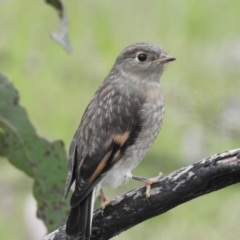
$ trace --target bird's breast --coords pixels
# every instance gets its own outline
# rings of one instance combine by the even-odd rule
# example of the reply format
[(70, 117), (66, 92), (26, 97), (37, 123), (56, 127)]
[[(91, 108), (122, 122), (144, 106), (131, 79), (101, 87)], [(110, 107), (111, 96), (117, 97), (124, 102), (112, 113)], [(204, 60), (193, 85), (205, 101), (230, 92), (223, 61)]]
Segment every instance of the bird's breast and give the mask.
[(144, 157), (156, 138), (160, 130), (162, 124), (164, 112), (164, 102), (162, 93), (160, 87), (158, 83), (152, 84), (142, 86), (146, 94), (146, 100), (143, 105), (140, 111), (141, 121), (141, 130), (135, 141), (132, 145), (127, 148), (124, 154), (121, 159), (117, 162), (107, 174), (103, 181), (103, 185), (107, 185), (114, 188), (120, 185), (125, 178), (125, 176), (128, 176), (131, 172), (140, 162)]

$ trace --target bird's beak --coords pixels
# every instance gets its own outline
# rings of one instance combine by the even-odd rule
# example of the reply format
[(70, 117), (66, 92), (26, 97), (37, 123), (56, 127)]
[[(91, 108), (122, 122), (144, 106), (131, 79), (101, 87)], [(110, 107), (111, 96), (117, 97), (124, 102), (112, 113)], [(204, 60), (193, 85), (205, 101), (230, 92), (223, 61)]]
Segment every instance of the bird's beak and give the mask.
[(168, 62), (176, 60), (176, 58), (172, 56), (164, 55), (163, 55), (160, 60), (161, 63), (168, 63)]

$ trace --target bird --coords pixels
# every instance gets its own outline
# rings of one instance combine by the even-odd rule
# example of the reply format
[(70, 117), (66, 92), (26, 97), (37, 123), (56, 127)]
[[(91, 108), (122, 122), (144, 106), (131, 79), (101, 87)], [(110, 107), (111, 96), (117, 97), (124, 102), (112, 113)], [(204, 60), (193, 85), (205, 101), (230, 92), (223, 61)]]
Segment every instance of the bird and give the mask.
[[(167, 63), (175, 60), (176, 58), (168, 55), (159, 45), (149, 42), (138, 42), (130, 45), (123, 50), (117, 58), (109, 74), (97, 90), (85, 111), (71, 143), (69, 150), (68, 173), (66, 184), (64, 192), (65, 199), (73, 182), (75, 181), (75, 188), (70, 201), (71, 208), (66, 225), (66, 234), (84, 240), (90, 239), (91, 233), (94, 202), (97, 196), (101, 195), (103, 200), (108, 199), (103, 196), (102, 186), (108, 186), (114, 188), (118, 187), (126, 179), (135, 179), (145, 182), (149, 187), (157, 178), (149, 179), (132, 175), (131, 172), (142, 160), (152, 145), (160, 130), (162, 124), (164, 113), (164, 102), (162, 90), (160, 86), (160, 77)], [(150, 196), (148, 186), (147, 197)]]

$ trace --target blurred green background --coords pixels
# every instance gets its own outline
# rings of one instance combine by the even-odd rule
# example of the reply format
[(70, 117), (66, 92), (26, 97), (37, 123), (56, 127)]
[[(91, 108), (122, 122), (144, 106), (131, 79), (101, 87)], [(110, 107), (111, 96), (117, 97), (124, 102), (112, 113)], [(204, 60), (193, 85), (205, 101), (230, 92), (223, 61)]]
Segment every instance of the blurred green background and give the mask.
[[(27, 109), (30, 119), (40, 135), (50, 140), (63, 139), (67, 150), (85, 108), (96, 90), (108, 73), (120, 51), (129, 44), (141, 41), (149, 41), (158, 43), (170, 54), (177, 57), (177, 61), (168, 65), (161, 80), (165, 95), (166, 112), (163, 126), (160, 135), (145, 159), (133, 173), (145, 176), (155, 176), (160, 171), (166, 174), (178, 168), (218, 152), (239, 147), (240, 135), (240, 26), (239, 16), (240, 0), (201, 1), (153, 0), (112, 1), (112, 0), (65, 1), (70, 26), (69, 30), (73, 51), (71, 55), (67, 55), (57, 44), (50, 40), (49, 33), (58, 28), (58, 20), (55, 10), (41, 1), (26, 1), (0, 0), (0, 71), (9, 78), (20, 92), (22, 105)], [(148, 239), (180, 240), (185, 239), (210, 239), (214, 240), (239, 239), (240, 233), (238, 222), (240, 215), (239, 199), (240, 197), (239, 186), (235, 185), (184, 204), (162, 215), (138, 225), (113, 239), (137, 239), (141, 240)], [(40, 239), (45, 233), (39, 225), (33, 226), (35, 213), (34, 202), (31, 198), (32, 181), (8, 163), (5, 158), (0, 160), (0, 226), (1, 238), (6, 240), (33, 239)], [(106, 190), (110, 196), (119, 195), (142, 184), (132, 182), (114, 191)]]

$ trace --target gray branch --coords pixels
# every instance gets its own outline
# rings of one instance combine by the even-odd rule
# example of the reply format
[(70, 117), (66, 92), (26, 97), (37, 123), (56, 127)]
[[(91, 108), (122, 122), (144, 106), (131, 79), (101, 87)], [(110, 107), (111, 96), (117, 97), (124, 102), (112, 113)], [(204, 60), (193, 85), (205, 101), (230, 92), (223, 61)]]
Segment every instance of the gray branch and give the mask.
[[(150, 218), (157, 216), (183, 203), (208, 193), (218, 190), (236, 183), (240, 182), (240, 148), (238, 149), (232, 150), (217, 154), (188, 166), (179, 169), (160, 179), (160, 181), (152, 185), (150, 198), (147, 199), (145, 193), (145, 187), (133, 190), (124, 195), (109, 205), (104, 210), (99, 209), (94, 212), (92, 235), (91, 239), (101, 239), (102, 240), (109, 239), (134, 226)], [(65, 225), (43, 238), (43, 240), (73, 240), (65, 235)]]

